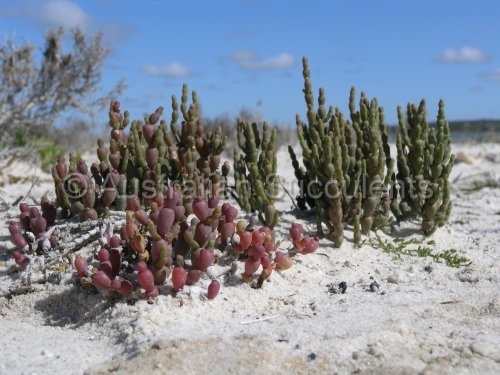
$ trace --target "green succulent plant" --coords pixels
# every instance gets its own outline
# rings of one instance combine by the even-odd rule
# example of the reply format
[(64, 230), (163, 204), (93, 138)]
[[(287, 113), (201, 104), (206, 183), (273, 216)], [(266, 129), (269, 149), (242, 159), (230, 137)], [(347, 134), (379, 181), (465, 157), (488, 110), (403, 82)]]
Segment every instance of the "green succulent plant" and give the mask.
[(324, 235), (324, 228), (336, 247), (340, 247), (343, 240), (343, 230), (348, 225), (353, 225), (355, 242), (360, 242), (361, 234), (367, 235), (373, 230), (389, 231), (395, 215), (397, 220), (409, 220), (417, 217), (421, 218), (423, 233), (430, 234), (447, 221), (451, 207), (448, 179), (454, 160), (451, 150), (450, 130), (444, 114), (444, 102), (440, 100), (437, 125), (434, 129), (427, 124), (424, 100), (418, 108), (409, 103), (406, 122), (400, 108), (398, 108), (399, 125), (396, 160), (391, 157), (384, 111), (375, 98), (370, 101), (362, 91), (357, 107), (354, 87), (350, 90), (349, 103), (350, 120), (346, 119), (340, 110), (331, 106), (327, 109), (324, 90), (320, 88), (316, 107), (311, 82), (308, 60), (303, 58), (304, 97), (307, 110), (307, 123), (297, 115), (296, 120), (298, 140), (302, 151), (302, 167), (293, 148), (289, 145), (289, 153), (301, 193), (297, 198), (297, 206), (301, 209), (312, 208), (316, 210), (317, 233)]
[(259, 217), (263, 224), (272, 228), (278, 223), (279, 215), (274, 205), (279, 193), (279, 183), (277, 173), (276, 140), (276, 129), (272, 129), (265, 121), (262, 126), (262, 134), (259, 130), (257, 123), (246, 122), (238, 119), (237, 124), (237, 134), (238, 148), (234, 147), (234, 162), (235, 198), (242, 209), (249, 213), (258, 212)]

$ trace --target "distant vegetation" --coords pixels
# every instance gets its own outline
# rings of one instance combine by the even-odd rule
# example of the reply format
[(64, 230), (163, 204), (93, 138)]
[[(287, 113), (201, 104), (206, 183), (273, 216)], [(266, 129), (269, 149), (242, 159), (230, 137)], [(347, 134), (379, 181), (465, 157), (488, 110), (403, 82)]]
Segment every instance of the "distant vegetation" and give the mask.
[(489, 120), (482, 119), (480, 120), (472, 120), (454, 121), (450, 121), (450, 126), (452, 131), (475, 131), (473, 132), (480, 131), (496, 131), (500, 130), (500, 120), (493, 120), (489, 119)]
[[(484, 119), (480, 119), (478, 120), (450, 120), (449, 122), (451, 133), (451, 138), (454, 143), (467, 142), (482, 142), (486, 141), (491, 142), (500, 142), (500, 120)], [(388, 126), (388, 133), (390, 141), (395, 141), (396, 134), (398, 128), (396, 124), (392, 126)], [(430, 125), (434, 127), (436, 123), (431, 121)]]
[(454, 121), (450, 121), (450, 124), (452, 141), (457, 142), (474, 141), (479, 142), (483, 141), (496, 142), (500, 142), (500, 120), (488, 120), (482, 119), (480, 120)]

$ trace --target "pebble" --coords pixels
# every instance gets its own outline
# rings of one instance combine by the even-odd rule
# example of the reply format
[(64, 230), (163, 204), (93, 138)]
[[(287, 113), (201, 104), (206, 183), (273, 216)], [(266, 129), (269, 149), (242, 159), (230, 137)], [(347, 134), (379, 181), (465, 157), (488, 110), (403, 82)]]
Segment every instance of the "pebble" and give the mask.
[(311, 353), (307, 356), (307, 360), (310, 361), (312, 361), (316, 359), (317, 355), (313, 352)]
[(375, 292), (379, 290), (379, 284), (375, 281), (373, 281), (370, 285), (370, 292)]
[(340, 290), (342, 294), (345, 294), (347, 289), (347, 285), (345, 281), (343, 281), (339, 283), (339, 286), (338, 284)]

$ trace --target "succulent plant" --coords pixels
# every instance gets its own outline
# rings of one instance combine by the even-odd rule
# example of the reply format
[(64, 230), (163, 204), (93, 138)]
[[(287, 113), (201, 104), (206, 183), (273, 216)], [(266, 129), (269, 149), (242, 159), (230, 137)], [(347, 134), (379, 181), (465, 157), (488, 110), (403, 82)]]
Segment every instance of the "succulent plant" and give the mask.
[(383, 107), (379, 107), (376, 99), (368, 100), (362, 91), (357, 110), (355, 100), (355, 88), (351, 89), (349, 100), (350, 121), (346, 121), (339, 109), (331, 107), (327, 110), (325, 106), (326, 101), (323, 88), (319, 90), (318, 107), (316, 111), (310, 78), (308, 60), (303, 58), (304, 95), (307, 108), (307, 124), (297, 115), (297, 133), (303, 156), (303, 168), (299, 162), (293, 148), (289, 146), (289, 152), (301, 193), (297, 200), (298, 207), (304, 209), (308, 206), (316, 210), (318, 235), (323, 235), (323, 225), (328, 229), (328, 236), (337, 248), (342, 245), (344, 226), (353, 225), (355, 242), (359, 243), (362, 235), (368, 235), (370, 231), (379, 229), (388, 232), (394, 215), (399, 221), (421, 216), (423, 232), (429, 234), (446, 222), (451, 208), (448, 177), (452, 167), (454, 158), (450, 151), (450, 131), (444, 116), (444, 102), (440, 102), (436, 130), (430, 128), (426, 120), (425, 101), (417, 108), (409, 103), (406, 122), (400, 107), (398, 108), (399, 128), (397, 139), (397, 174), (395, 170), (395, 160), (391, 157)]
[(337, 248), (343, 243), (343, 231), (345, 226), (353, 223), (360, 227), (363, 234), (367, 234), (374, 228), (387, 227), (390, 217), (386, 198), (394, 161), (390, 158), (383, 109), (378, 107), (376, 99), (369, 101), (363, 92), (359, 102), (360, 110), (356, 109), (354, 87), (350, 91), (349, 105), (351, 121), (347, 121), (339, 108), (325, 107), (326, 97), (323, 89), (319, 89), (318, 110), (314, 109), (314, 102), (308, 62), (304, 57), (303, 62), (304, 94), (307, 110), (307, 125), (298, 114), (296, 120), (298, 137), (302, 151), (304, 167), (301, 167), (293, 148), (289, 147), (290, 156), (302, 193), (297, 199), (298, 206), (304, 208), (308, 205), (315, 208), (317, 212), (317, 230), (319, 235), (323, 235), (323, 224), (328, 228), (328, 236)]
[[(107, 216), (111, 210), (125, 211), (127, 195), (135, 195), (140, 198), (141, 205), (148, 207), (171, 186), (178, 185), (182, 188), (187, 214), (191, 213), (190, 203), (197, 196), (219, 197), (225, 193), (228, 175), (230, 170), (228, 163), (220, 167), (220, 156), (224, 149), (226, 140), (219, 127), (213, 132), (206, 131), (200, 120), (196, 91), (192, 93), (192, 102), (188, 107), (188, 89), (184, 84), (180, 108), (184, 120), (178, 126), (179, 106), (176, 97), (172, 95), (172, 116), (169, 128), (161, 118), (165, 108), (159, 107), (142, 121), (138, 120), (130, 121), (127, 110), (122, 114), (119, 101), (110, 102), (109, 123), (111, 129), (109, 147), (105, 146), (104, 140), (100, 138), (97, 142), (97, 156), (99, 161), (88, 167), (85, 161), (73, 154), (69, 155), (69, 165), (61, 155), (52, 170), (58, 206), (62, 208), (63, 217), (77, 215), (83, 220)], [(130, 123), (130, 132), (127, 137), (125, 130)]]
[(30, 264), (30, 258), (28, 254), (42, 255), (56, 248), (57, 243), (57, 239), (51, 228), (55, 223), (56, 217), (56, 207), (44, 196), (41, 201), (41, 210), (36, 206), (29, 206), (26, 202), (19, 203), (19, 220), (10, 220), (8, 228), (11, 237), (11, 241), (15, 246), (17, 250), (12, 251), (11, 255), (20, 267), (25, 268)]
[[(390, 209), (390, 203), (389, 190), (394, 168), (394, 159), (391, 159), (383, 108), (379, 107), (376, 99), (368, 100), (363, 92), (359, 101), (360, 111), (355, 110), (355, 91), (353, 87), (351, 90), (349, 103), (352, 124), (356, 134), (357, 153), (356, 160), (361, 162), (360, 188), (361, 192), (361, 213), (360, 221), (362, 234), (368, 234), (372, 228), (388, 231), (392, 220)], [(359, 213), (359, 209), (354, 206), (354, 212)], [(353, 190), (354, 198), (357, 193)]]
[(235, 198), (242, 209), (248, 213), (258, 212), (259, 217), (263, 224), (272, 228), (278, 223), (279, 214), (275, 208), (274, 203), (278, 197), (279, 190), (278, 185), (276, 147), (276, 129), (271, 130), (267, 122), (263, 123), (261, 134), (256, 123), (250, 123), (238, 119), (237, 126), (237, 135), (238, 145), (242, 153), (235, 146), (234, 153), (234, 160)]
[[(147, 211), (141, 204), (138, 196), (128, 196), (127, 201), (126, 223), (122, 228), (120, 237), (107, 235), (105, 242), (96, 254), (97, 264), (89, 273), (88, 260), (79, 256), (75, 258), (74, 266), (83, 285), (91, 285), (95, 288), (128, 296), (134, 293), (140, 293), (150, 301), (159, 294), (158, 286), (165, 284), (170, 276), (172, 293), (177, 293), (187, 285), (196, 284), (217, 260), (216, 252), (234, 254), (245, 262), (242, 278), (243, 282), (252, 282), (261, 268), (256, 285), (261, 288), (263, 281), (269, 279), (273, 269), (284, 270), (292, 265), (291, 258), (278, 251), (273, 232), (270, 227), (251, 227), (244, 221), (236, 221), (238, 214), (236, 208), (227, 202), (220, 204), (197, 197), (191, 204), (194, 216), (188, 223), (181, 190), (177, 188), (168, 188), (161, 199), (155, 199)], [(207, 298), (212, 299), (218, 294), (220, 287), (219, 281), (213, 279), (208, 287)]]
[[(301, 224), (292, 223), (289, 233), (293, 246), (288, 252), (280, 250), (274, 229), (280, 217), (274, 206), (278, 193), (276, 146), (276, 129), (271, 129), (264, 121), (261, 132), (257, 124), (238, 120), (236, 128), (238, 145), (234, 150), (235, 197), (241, 209), (249, 213), (257, 212), (262, 225), (238, 219), (238, 208), (220, 198), (227, 198), (230, 167), (228, 162), (220, 165), (226, 139), (219, 128), (212, 132), (206, 130), (201, 121), (197, 94), (193, 90), (190, 104), (188, 87), (184, 84), (180, 104), (173, 95), (170, 125), (163, 119), (164, 107), (159, 107), (145, 119), (130, 121), (128, 112), (121, 113), (120, 102), (111, 101), (109, 113), (110, 138), (107, 146), (102, 138), (97, 140), (97, 161), (89, 166), (82, 158), (71, 152), (67, 162), (61, 155), (52, 169), (56, 198), (54, 203), (43, 197), (40, 207), (19, 204), (19, 220), (11, 220), (8, 227), (15, 249), (10, 252), (18, 267), (30, 269), (31, 255), (43, 255), (56, 248), (55, 222), (76, 216), (82, 220), (105, 218), (115, 210), (126, 211), (119, 235), (114, 234), (112, 225), (99, 219), (100, 246), (89, 259), (78, 254), (74, 259), (74, 268), (82, 286), (133, 298), (144, 297), (150, 302), (166, 290), (176, 293), (204, 278), (209, 280), (206, 297), (211, 300), (219, 294), (221, 284), (209, 269), (223, 257), (243, 262), (241, 280), (259, 289), (274, 271), (283, 271), (293, 266), (293, 255), (315, 253), (325, 229), (336, 247), (341, 247), (345, 226), (352, 225), (356, 244), (373, 229), (389, 230), (393, 213), (398, 220), (420, 218), (422, 230), (429, 235), (447, 221), (451, 210), (449, 176), (454, 160), (451, 150), (450, 131), (444, 115), (444, 103), (440, 101), (436, 128), (428, 126), (424, 100), (418, 108), (409, 103), (406, 118), (398, 107), (399, 129), (397, 140), (397, 172), (390, 152), (383, 110), (375, 99), (369, 100), (362, 91), (357, 106), (354, 87), (350, 91), (349, 104), (350, 119), (346, 119), (338, 108), (326, 107), (325, 91), (320, 88), (316, 110), (307, 59), (303, 58), (304, 96), (307, 109), (307, 123), (296, 117), (297, 133), (303, 157), (301, 166), (293, 147), (288, 147), (292, 163), (301, 191), (296, 203), (300, 209), (315, 209), (317, 235), (307, 236)], [(409, 195), (402, 187), (412, 189)]]
[(219, 281), (214, 279), (214, 281), (213, 279), (208, 287), (207, 294), (207, 298), (210, 299), (214, 299), (218, 294), (220, 289), (220, 285)]
[(304, 230), (302, 225), (296, 223), (292, 223), (289, 233), (295, 250), (300, 253), (304, 254), (308, 254), (312, 253), (316, 251), (319, 245), (319, 237), (312, 237), (304, 235)]
[(449, 176), (454, 163), (455, 157), (451, 152), (451, 142), (449, 125), (445, 118), (444, 101), (440, 99), (436, 127), (431, 127), (427, 120), (426, 103), (423, 99), (418, 107), (411, 103), (407, 105), (406, 120), (402, 108), (398, 107), (399, 131), (396, 144), (398, 152), (397, 159), (397, 171), (392, 192), (394, 196), (391, 207), (398, 220), (406, 220), (420, 217), (422, 230), (426, 234), (431, 234), (448, 220), (451, 208)]

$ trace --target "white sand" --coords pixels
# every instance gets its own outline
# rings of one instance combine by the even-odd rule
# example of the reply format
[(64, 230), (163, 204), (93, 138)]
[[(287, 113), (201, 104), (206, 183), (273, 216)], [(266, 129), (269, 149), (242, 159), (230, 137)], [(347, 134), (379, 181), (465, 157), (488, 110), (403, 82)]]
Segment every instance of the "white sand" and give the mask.
[[(152, 305), (143, 300), (131, 305), (122, 300), (91, 293), (73, 284), (72, 269), (66, 272), (59, 283), (53, 279), (41, 284), (41, 274), (34, 269), (30, 286), (23, 287), (27, 272), (19, 272), (7, 253), (14, 246), (10, 243), (6, 223), (0, 227), (0, 374), (153, 374), (332, 374), (337, 373), (396, 374), (500, 374), (500, 250), (500, 144), (466, 144), (453, 147), (461, 159), (452, 172), (454, 208), (449, 223), (427, 239), (419, 234), (418, 226), (406, 225), (390, 236), (380, 235), (386, 240), (400, 236), (417, 238), (438, 252), (454, 248), (474, 262), (470, 267), (452, 268), (428, 258), (404, 256), (398, 259), (380, 250), (374, 236), (358, 249), (353, 248), (350, 229), (341, 248), (335, 250), (326, 239), (314, 255), (296, 255), (294, 267), (281, 273), (275, 272), (261, 290), (239, 282), (241, 267), (234, 277), (226, 279), (216, 300), (205, 300), (206, 280), (173, 297), (165, 291)], [(17, 208), (9, 210), (7, 205), (28, 192), (33, 165), (17, 161), (0, 172), (0, 196), (3, 201), (2, 224), (17, 215)], [(283, 238), (282, 247), (289, 247), (287, 231), (292, 221), (301, 222), (314, 232), (314, 217), (291, 212), (291, 200), (285, 197), (278, 205), (284, 212), (277, 233)], [(31, 189), (31, 195), (37, 199), (46, 192), (52, 193), (52, 177), (39, 173), (39, 183)], [(279, 172), (290, 183), (294, 182), (293, 172), (286, 149), (279, 151)], [(347, 283), (347, 294), (331, 294), (328, 284), (338, 285), (342, 280)], [(369, 285), (375, 280), (380, 286), (379, 291), (369, 292)], [(95, 242), (79, 251), (88, 253), (95, 248)], [(223, 268), (212, 267), (212, 273), (216, 274)]]

